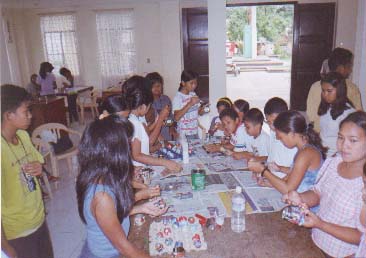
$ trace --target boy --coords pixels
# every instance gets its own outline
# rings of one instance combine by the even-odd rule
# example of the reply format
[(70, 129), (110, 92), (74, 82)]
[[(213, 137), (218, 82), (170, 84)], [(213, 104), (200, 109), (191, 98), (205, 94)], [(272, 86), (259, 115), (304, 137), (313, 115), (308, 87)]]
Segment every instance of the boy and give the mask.
[(28, 91), (32, 96), (33, 97), (38, 97), (40, 93), (40, 85), (36, 83), (37, 79), (37, 74), (32, 74), (30, 78), (30, 82), (27, 86), (26, 88)]
[[(353, 56), (352, 52), (346, 49), (342, 48), (335, 48), (330, 55), (328, 60), (328, 64), (330, 72), (336, 72), (342, 75), (346, 79), (347, 92), (347, 96), (354, 106), (356, 110), (362, 110), (361, 96), (358, 87), (349, 80), (348, 79), (352, 72), (353, 64)], [(307, 108), (306, 112), (310, 122), (314, 122), (314, 128), (318, 133), (320, 130), (319, 118), (318, 111), (319, 105), (321, 101), (321, 86), (320, 81), (316, 81), (311, 87), (307, 99)]]
[[(273, 172), (278, 176), (282, 178), (286, 175), (282, 171), (287, 171), (293, 162), (294, 157), (297, 151), (296, 148), (290, 149), (285, 146), (281, 141), (276, 138), (275, 128), (274, 128), (273, 124), (278, 115), (283, 112), (288, 110), (287, 104), (282, 98), (275, 97), (268, 100), (265, 105), (264, 110), (266, 121), (270, 128), (269, 145), (269, 151), (268, 155), (267, 162), (275, 165), (279, 171)], [(259, 172), (262, 168), (262, 166), (258, 167), (254, 166), (249, 166), (250, 170)], [(277, 174), (276, 172), (281, 172)]]
[(264, 117), (261, 111), (256, 108), (252, 108), (245, 114), (244, 121), (245, 128), (248, 135), (253, 137), (251, 144), (252, 145), (247, 147), (252, 151), (250, 152), (241, 152), (233, 153), (233, 157), (236, 159), (244, 158), (247, 159), (255, 157), (256, 160), (262, 161), (266, 160), (268, 155), (269, 149), (269, 138), (268, 134), (263, 131), (262, 128)]
[(2, 121), (1, 130), (2, 137), (1, 152), (1, 208), (2, 250), (11, 258), (17, 257), (36, 258), (53, 258), (53, 252), (48, 229), (45, 219), (44, 205), (42, 199), (40, 186), (37, 178), (42, 172), (43, 157), (34, 147), (28, 134), (25, 130), (30, 126), (32, 116), (29, 110), (31, 95), (23, 88), (12, 85), (1, 85), (1, 117)]

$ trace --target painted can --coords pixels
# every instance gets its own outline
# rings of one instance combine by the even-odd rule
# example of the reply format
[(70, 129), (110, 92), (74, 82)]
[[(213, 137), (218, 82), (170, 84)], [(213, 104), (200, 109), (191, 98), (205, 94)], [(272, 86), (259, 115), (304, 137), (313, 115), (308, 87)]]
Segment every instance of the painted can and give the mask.
[(195, 190), (204, 190), (205, 188), (205, 177), (206, 171), (203, 169), (192, 169), (191, 174), (192, 189)]

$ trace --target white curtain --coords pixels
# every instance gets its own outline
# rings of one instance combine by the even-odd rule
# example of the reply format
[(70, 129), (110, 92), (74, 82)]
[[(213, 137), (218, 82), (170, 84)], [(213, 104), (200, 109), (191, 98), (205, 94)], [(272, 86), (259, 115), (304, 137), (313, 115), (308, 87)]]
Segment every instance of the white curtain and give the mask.
[(69, 69), (75, 77), (79, 77), (80, 72), (79, 67), (79, 57), (77, 44), (75, 18), (74, 14), (58, 14), (56, 15), (45, 15), (40, 17), (41, 23), (41, 30), (43, 38), (43, 43), (45, 54), (46, 60), (52, 64), (55, 68), (54, 73), (58, 75), (58, 72), (61, 67), (65, 67)]
[(124, 10), (103, 11), (97, 12), (96, 17), (97, 30), (99, 54), (99, 59), (102, 75), (102, 88), (104, 89), (111, 86), (117, 86), (119, 82), (120, 82), (130, 75), (134, 74), (136, 71), (136, 55), (134, 35), (134, 13), (133, 9), (122, 9)]

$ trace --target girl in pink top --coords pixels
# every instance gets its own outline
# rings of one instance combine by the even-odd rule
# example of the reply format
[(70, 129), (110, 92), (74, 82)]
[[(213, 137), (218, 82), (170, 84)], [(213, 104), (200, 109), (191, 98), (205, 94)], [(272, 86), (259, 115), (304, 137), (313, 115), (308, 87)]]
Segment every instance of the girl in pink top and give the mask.
[(333, 257), (352, 257), (356, 252), (360, 242), (361, 234), (357, 227), (360, 216), (362, 204), (362, 196), (361, 192), (364, 186), (362, 177), (363, 173), (363, 167), (366, 160), (366, 112), (359, 111), (350, 114), (341, 122), (337, 142), (337, 149), (340, 155), (335, 157), (331, 157), (325, 161), (319, 173), (316, 184), (313, 189), (300, 194), (294, 191), (284, 195), (284, 199), (289, 203), (293, 205), (305, 204), (310, 207), (319, 205), (319, 210), (317, 214), (307, 211), (304, 226), (312, 228), (312, 238), (315, 244), (327, 255)]

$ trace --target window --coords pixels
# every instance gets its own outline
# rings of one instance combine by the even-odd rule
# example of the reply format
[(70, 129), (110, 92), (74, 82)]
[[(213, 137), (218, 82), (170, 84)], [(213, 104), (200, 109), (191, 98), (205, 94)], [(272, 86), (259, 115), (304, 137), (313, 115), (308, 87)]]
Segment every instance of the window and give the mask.
[(79, 75), (79, 62), (77, 44), (76, 35), (75, 16), (71, 14), (62, 14), (58, 15), (51, 15), (41, 16), (41, 30), (43, 38), (43, 43), (45, 54), (46, 60), (53, 64), (56, 72), (62, 67), (66, 67), (71, 70), (74, 75)]
[(117, 85), (120, 81), (129, 75), (136, 72), (136, 54), (134, 36), (134, 13), (133, 9), (122, 9), (124, 10), (105, 11), (97, 12), (96, 18), (98, 42), (99, 54), (99, 59), (102, 75), (102, 87), (105, 88), (113, 85)]

